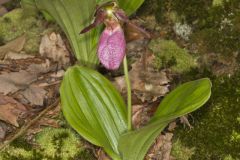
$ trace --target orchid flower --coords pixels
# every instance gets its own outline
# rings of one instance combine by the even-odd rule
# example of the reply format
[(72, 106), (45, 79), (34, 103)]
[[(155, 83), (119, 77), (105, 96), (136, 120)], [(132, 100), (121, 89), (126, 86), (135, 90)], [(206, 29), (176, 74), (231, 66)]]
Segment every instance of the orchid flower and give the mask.
[[(103, 65), (106, 68), (110, 70), (114, 70), (118, 69), (122, 62), (125, 55), (126, 47), (126, 42), (124, 34), (124, 32), (121, 26), (121, 22), (126, 22), (131, 25), (138, 29), (140, 29), (138, 27), (133, 24), (129, 21), (128, 17), (122, 9), (120, 9), (115, 1), (109, 1), (111, 2), (107, 2), (100, 6), (98, 6), (94, 15), (95, 19), (94, 19), (93, 23), (92, 23), (81, 31), (80, 34), (87, 32), (93, 28), (99, 25), (104, 23), (106, 27), (105, 28), (100, 37), (100, 39), (98, 45), (97, 53), (100, 61)], [(144, 32), (141, 28), (140, 30)]]

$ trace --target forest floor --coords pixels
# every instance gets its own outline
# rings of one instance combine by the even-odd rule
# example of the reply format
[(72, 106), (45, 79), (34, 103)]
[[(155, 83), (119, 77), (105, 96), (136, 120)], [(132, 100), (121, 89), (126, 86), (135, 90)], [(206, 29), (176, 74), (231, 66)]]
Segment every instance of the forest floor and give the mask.
[[(133, 99), (133, 119), (134, 127), (138, 128), (146, 124), (165, 95), (181, 83), (199, 78), (210, 77), (213, 83), (213, 95), (209, 102), (201, 109), (190, 115), (184, 116), (171, 123), (157, 139), (146, 156), (146, 160), (162, 160), (213, 159), (236, 160), (240, 159), (240, 109), (239, 104), (240, 88), (239, 57), (237, 53), (230, 56), (223, 56), (210, 51), (204, 54), (199, 52), (204, 52), (199, 39), (193, 42), (189, 40), (190, 32), (179, 32), (187, 30), (187, 26), (180, 26), (180, 29), (172, 27), (172, 23), (159, 23), (155, 16), (151, 14), (146, 15), (139, 13), (132, 20), (132, 22), (146, 29), (153, 37), (147, 41), (142, 34), (129, 26), (125, 26), (127, 45), (127, 56), (130, 62), (130, 68), (129, 72), (132, 85)], [(34, 17), (22, 20), (23, 12), (17, 5), (10, 9), (0, 6), (0, 109), (0, 160), (28, 159), (67, 159), (72, 158), (82, 160), (104, 160), (109, 159), (103, 150), (90, 144), (82, 139), (66, 122), (61, 112), (59, 90), (63, 76), (67, 68), (75, 64), (67, 39), (62, 31), (56, 24), (44, 21), (42, 17)], [(122, 66), (118, 71), (110, 72), (100, 66), (99, 71), (108, 77), (126, 99), (126, 89)]]

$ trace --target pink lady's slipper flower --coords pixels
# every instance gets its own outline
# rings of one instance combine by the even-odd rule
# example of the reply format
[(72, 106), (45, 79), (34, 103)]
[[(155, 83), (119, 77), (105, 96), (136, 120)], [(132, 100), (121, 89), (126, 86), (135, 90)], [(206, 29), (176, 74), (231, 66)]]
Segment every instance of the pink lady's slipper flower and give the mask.
[[(113, 22), (114, 24), (108, 24), (102, 33), (98, 44), (98, 56), (100, 60), (100, 61), (106, 68), (110, 70), (114, 70), (118, 69), (125, 55), (126, 43), (123, 30), (120, 25), (120, 24)], [(113, 23), (112, 22), (108, 22), (111, 23)]]
[(125, 55), (126, 45), (125, 37), (124, 36), (124, 32), (121, 26), (120, 22), (126, 22), (137, 29), (141, 31), (145, 34), (145, 36), (149, 38), (149, 35), (142, 29), (131, 23), (128, 18), (124, 11), (118, 7), (116, 2), (112, 1), (105, 3), (99, 7), (98, 5), (95, 13), (95, 15), (94, 13), (95, 18), (92, 24), (85, 28), (80, 32), (80, 34), (84, 33), (97, 26), (103, 23), (104, 23), (106, 27), (105, 28), (100, 37), (100, 39), (98, 45), (98, 57), (100, 61), (104, 66), (105, 67), (110, 70), (114, 70), (118, 69)]

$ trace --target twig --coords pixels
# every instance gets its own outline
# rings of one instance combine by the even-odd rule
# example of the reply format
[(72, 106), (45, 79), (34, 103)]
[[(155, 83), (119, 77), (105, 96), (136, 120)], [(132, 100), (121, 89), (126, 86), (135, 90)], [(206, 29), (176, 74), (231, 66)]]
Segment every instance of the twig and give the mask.
[(6, 141), (0, 145), (0, 151), (1, 151), (13, 141), (21, 136), (35, 123), (45, 114), (50, 110), (57, 106), (59, 103), (59, 97), (55, 102), (42, 111), (39, 115), (29, 122), (25, 127), (23, 126), (10, 140)]

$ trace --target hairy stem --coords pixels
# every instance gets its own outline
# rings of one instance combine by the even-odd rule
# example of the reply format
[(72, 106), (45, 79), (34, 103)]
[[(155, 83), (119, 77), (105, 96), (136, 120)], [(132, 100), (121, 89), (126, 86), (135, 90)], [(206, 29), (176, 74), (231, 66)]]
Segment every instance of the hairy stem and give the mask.
[(128, 130), (130, 131), (132, 128), (132, 106), (131, 102), (132, 104), (131, 99), (131, 86), (129, 77), (128, 72), (128, 67), (126, 55), (125, 54), (124, 61), (124, 69), (125, 79), (127, 87), (127, 99), (128, 115), (127, 119), (128, 121)]

